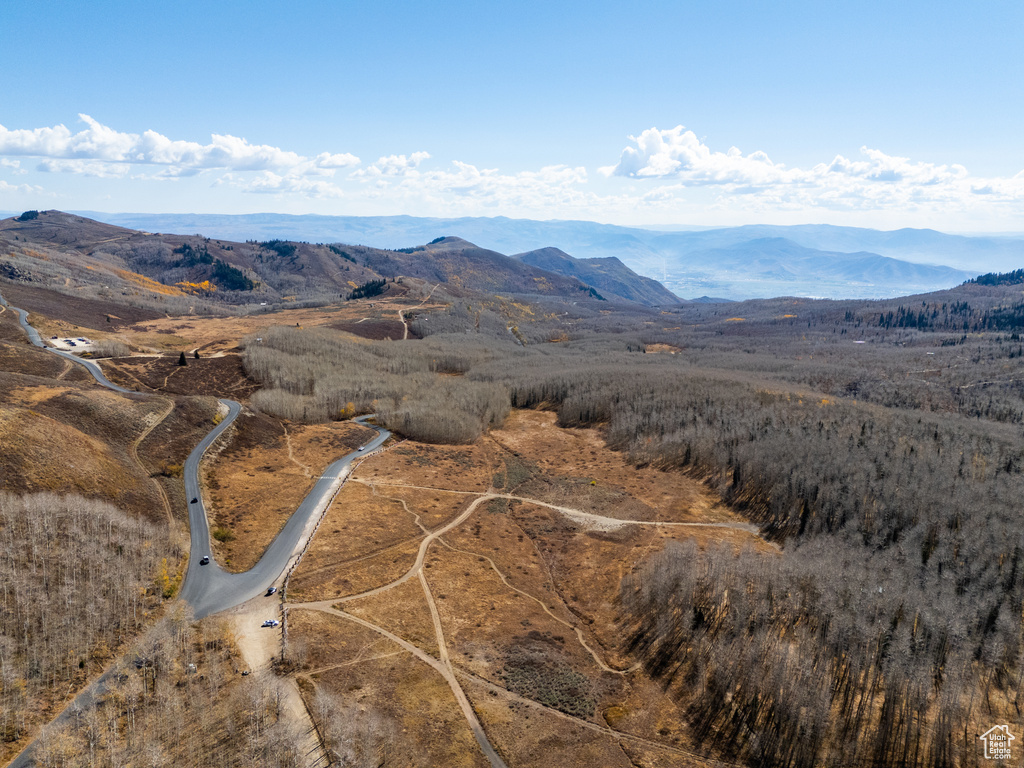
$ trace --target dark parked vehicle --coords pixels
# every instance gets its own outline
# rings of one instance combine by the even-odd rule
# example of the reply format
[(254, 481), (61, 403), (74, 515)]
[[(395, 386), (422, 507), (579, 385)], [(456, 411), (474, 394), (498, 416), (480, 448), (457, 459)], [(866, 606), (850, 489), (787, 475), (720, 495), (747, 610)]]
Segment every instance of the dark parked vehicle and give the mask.
[(198, 502), (198, 498), (197, 497), (193, 497), (190, 502), (190, 504), (194, 504)]
[(269, 587), (266, 593), (266, 596), (270, 596), (276, 593), (277, 589), (278, 588), (271, 586), (273, 587)]

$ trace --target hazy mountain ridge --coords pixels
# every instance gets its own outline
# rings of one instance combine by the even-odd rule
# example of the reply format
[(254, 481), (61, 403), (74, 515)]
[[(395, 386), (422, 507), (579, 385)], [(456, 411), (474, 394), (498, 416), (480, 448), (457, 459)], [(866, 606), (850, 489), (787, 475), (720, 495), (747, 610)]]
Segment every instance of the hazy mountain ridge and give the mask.
[(543, 269), (575, 277), (597, 289), (607, 298), (617, 298), (653, 306), (680, 303), (680, 299), (657, 281), (637, 274), (628, 268), (616, 257), (577, 259), (553, 246), (519, 254), (513, 254), (512, 258)]
[[(338, 301), (362, 285), (406, 276), (444, 285), (457, 295), (465, 291), (533, 296), (564, 300), (604, 299), (600, 292), (574, 276), (548, 271), (454, 237), (436, 238), (428, 244), (395, 251), (357, 245), (321, 244), (276, 239), (235, 241), (198, 235), (156, 234), (104, 223), (58, 211), (45, 211), (28, 218), (11, 218), (0, 221), (0, 252), (7, 256), (0, 264), (0, 274), (9, 279), (41, 285), (90, 285), (105, 296), (157, 294), (166, 302), (184, 302), (181, 312), (196, 303), (267, 304), (295, 301)], [(666, 290), (664, 303), (679, 303)]]
[[(881, 298), (948, 288), (969, 276), (991, 271), (1009, 271), (1024, 265), (1024, 237), (950, 235), (932, 230), (906, 229), (887, 231), (826, 225), (760, 225), (688, 231), (662, 231), (581, 221), (543, 221), (504, 218), (420, 218), (408, 216), (382, 216), (368, 217), (268, 214), (226, 215), (197, 215), (101, 214), (91, 214), (104, 221), (154, 231), (202, 232), (210, 236), (240, 239), (255, 237), (359, 243), (380, 248), (398, 248), (426, 242), (441, 235), (454, 235), (501, 253), (525, 253), (552, 246), (578, 259), (615, 257), (635, 273), (656, 279), (676, 294), (688, 298), (708, 294), (736, 299), (788, 295)], [(799, 270), (775, 280), (753, 280), (744, 267), (696, 264), (694, 255), (714, 249), (731, 248), (767, 238), (782, 238), (800, 246), (823, 252), (820, 263), (804, 261)], [(880, 276), (849, 278), (832, 271), (835, 254), (856, 254), (858, 259), (867, 259), (869, 254), (909, 263), (903, 272), (890, 262)], [(912, 265), (935, 267), (935, 271), (912, 269)], [(859, 272), (870, 269), (870, 261), (862, 261)]]

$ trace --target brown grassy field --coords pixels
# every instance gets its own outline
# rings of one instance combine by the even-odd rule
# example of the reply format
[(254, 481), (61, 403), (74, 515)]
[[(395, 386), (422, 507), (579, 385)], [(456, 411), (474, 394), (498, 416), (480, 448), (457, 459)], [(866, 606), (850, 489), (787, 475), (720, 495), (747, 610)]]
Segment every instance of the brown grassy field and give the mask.
[(0, 401), (0, 432), (3, 436), (3, 449), (0, 453), (0, 489), (18, 492), (53, 491), (78, 493), (86, 497), (110, 501), (121, 508), (150, 519), (162, 519), (165, 515), (163, 503), (146, 470), (133, 459), (128, 448), (163, 409), (157, 401), (132, 401), (102, 389), (0, 373), (2, 397)]
[(114, 306), (107, 302), (83, 296), (68, 295), (40, 287), (5, 282), (2, 292), (6, 301), (33, 314), (29, 321), (38, 328), (36, 314), (48, 318), (60, 318), (60, 324), (76, 328), (115, 331), (132, 324), (160, 317), (160, 312), (125, 306)]
[(101, 361), (101, 366), (110, 380), (124, 387), (170, 394), (194, 396), (208, 396), (246, 400), (259, 386), (246, 376), (240, 354), (224, 354), (218, 357), (202, 357), (196, 359), (189, 353), (185, 366), (179, 365), (179, 352), (167, 355), (139, 355)]
[[(324, 307), (291, 309), (284, 309), (273, 312), (220, 318), (156, 317), (135, 322), (129, 327), (118, 327), (118, 337), (140, 348), (155, 351), (174, 351), (199, 349), (201, 354), (232, 351), (243, 337), (259, 333), (272, 326), (280, 325), (306, 327), (327, 326), (349, 332), (353, 337), (402, 339), (403, 326), (399, 320), (399, 310), (419, 306), (419, 302), (397, 296), (352, 301)], [(422, 311), (437, 308), (438, 304), (425, 304)]]
[(210, 456), (202, 466), (203, 483), (211, 503), (209, 509), (218, 558), (232, 571), (244, 571), (256, 564), (263, 551), (311, 489), (327, 465), (353, 450), (373, 435), (372, 431), (349, 421), (318, 425), (296, 425), (243, 410), (224, 441), (224, 449)]
[[(615, 625), (620, 579), (671, 538), (773, 549), (698, 482), (678, 474), (630, 467), (621, 456), (604, 447), (599, 431), (558, 429), (552, 413), (515, 411), (504, 427), (469, 447), (429, 446), (407, 441), (361, 463), (335, 502), (289, 585), (287, 597), (293, 615), (340, 609), (398, 637), (450, 667), (481, 720), (489, 740), (511, 767), (554, 763), (567, 766), (700, 765), (672, 699), (634, 663)], [(399, 691), (415, 696), (432, 674), (435, 703), (458, 721), (458, 712), (441, 677), (389, 638), (323, 615), (288, 630), (309, 653), (304, 664), (317, 669), (317, 685), (361, 694), (375, 674)], [(412, 751), (402, 755), (412, 765), (431, 765)], [(380, 716), (402, 723), (400, 711), (387, 711)], [(483, 757), (478, 745), (463, 745), (476, 758)], [(416, 569), (417, 553), (423, 550), (422, 569)]]
[(476, 750), (474, 740), (458, 711), (450, 689), (429, 666), (403, 652), (396, 653), (394, 646), (371, 631), (340, 618), (314, 611), (293, 609), (290, 613), (289, 634), (305, 646), (307, 668), (300, 676), (312, 684), (305, 687), (307, 701), (311, 701), (316, 688), (325, 689), (345, 702), (345, 711), (336, 713), (346, 718), (350, 731), (358, 732), (359, 720), (373, 722), (376, 737), (386, 742), (390, 760), (382, 764), (484, 768), (488, 764)]

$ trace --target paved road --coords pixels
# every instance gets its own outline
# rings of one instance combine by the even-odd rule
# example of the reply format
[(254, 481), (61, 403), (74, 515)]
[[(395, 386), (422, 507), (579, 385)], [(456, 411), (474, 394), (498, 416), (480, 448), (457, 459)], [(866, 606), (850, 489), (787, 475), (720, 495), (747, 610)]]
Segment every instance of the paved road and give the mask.
[[(378, 432), (377, 436), (365, 444), (362, 452), (356, 451), (331, 464), (326, 470), (255, 566), (245, 573), (233, 574), (224, 570), (213, 561), (208, 522), (199, 487), (199, 464), (204, 453), (237, 417), (241, 407), (236, 401), (219, 400), (228, 410), (228, 415), (200, 442), (187, 459), (184, 472), (187, 499), (198, 498), (198, 503), (189, 505), (191, 555), (180, 597), (191, 605), (197, 619), (235, 606), (263, 593), (280, 578), (293, 556), (299, 553), (305, 540), (304, 535), (340, 486), (343, 473), (353, 461), (382, 445), (392, 433), (366, 421), (373, 416), (360, 417), (357, 422)], [(109, 381), (96, 363), (46, 346), (39, 334), (27, 321), (28, 312), (10, 306), (0, 294), (0, 304), (17, 312), (22, 327), (33, 344), (85, 367), (101, 385), (117, 392), (139, 396), (148, 396), (118, 386)], [(109, 670), (81, 693), (53, 722), (65, 722), (93, 704), (106, 690), (113, 670)], [(27, 768), (34, 764), (31, 757), (34, 742), (8, 764), (8, 768)], [(200, 566), (199, 561), (204, 555), (212, 557), (208, 565)]]
[[(191, 557), (180, 596), (193, 607), (197, 619), (235, 606), (264, 592), (280, 578), (292, 557), (302, 548), (303, 533), (333, 496), (340, 484), (341, 476), (353, 460), (378, 447), (390, 436), (391, 432), (366, 422), (370, 416), (360, 417), (357, 422), (378, 431), (377, 436), (365, 444), (363, 452), (354, 452), (340, 459), (329, 466), (255, 566), (245, 573), (233, 574), (224, 570), (213, 560), (208, 520), (199, 487), (199, 465), (206, 450), (232, 423), (240, 411), (240, 404), (223, 398), (220, 403), (228, 408), (228, 415), (199, 443), (186, 460), (184, 475), (187, 499), (198, 498), (197, 504), (189, 504), (190, 546)], [(34, 345), (84, 366), (102, 386), (121, 393), (139, 394), (111, 383), (96, 363), (47, 346), (38, 333), (27, 321), (28, 313), (24, 310), (9, 306), (0, 294), (0, 302), (17, 313), (22, 327)], [(202, 567), (199, 562), (204, 555), (212, 558), (209, 564)]]
[(78, 357), (68, 352), (48, 347), (43, 341), (38, 331), (28, 323), (28, 312), (22, 309), (10, 306), (0, 295), (0, 304), (8, 307), (18, 314), (20, 323), (32, 344), (51, 353), (65, 358), (85, 367), (98, 383), (107, 388), (120, 393), (135, 394), (134, 390), (126, 389), (114, 384), (107, 379), (100, 368), (95, 362)]
[[(341, 483), (343, 473), (353, 461), (380, 446), (392, 434), (386, 429), (367, 423), (368, 416), (360, 417), (357, 422), (378, 431), (377, 436), (365, 444), (363, 452), (353, 452), (333, 463), (328, 467), (253, 568), (243, 573), (236, 574), (225, 571), (212, 558), (208, 522), (199, 488), (198, 468), (202, 455), (238, 414), (240, 406), (232, 400), (221, 400), (229, 409), (229, 416), (195, 448), (186, 461), (184, 473), (187, 499), (198, 498), (197, 503), (188, 505), (191, 534), (191, 556), (181, 596), (193, 607), (196, 618), (201, 618), (237, 605), (263, 593), (280, 578), (293, 556), (301, 551), (307, 527), (313, 525), (326, 504), (330, 502)], [(205, 566), (198, 564), (202, 556), (211, 556), (211, 561)]]

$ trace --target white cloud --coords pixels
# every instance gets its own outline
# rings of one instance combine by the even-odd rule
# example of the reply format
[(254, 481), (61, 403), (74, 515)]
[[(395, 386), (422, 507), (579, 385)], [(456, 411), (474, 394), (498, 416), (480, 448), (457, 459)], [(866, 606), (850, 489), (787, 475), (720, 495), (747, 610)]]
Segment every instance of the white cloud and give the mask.
[(648, 129), (636, 137), (629, 137), (637, 146), (624, 148), (617, 165), (598, 168), (604, 176), (621, 176), (637, 178), (681, 178), (692, 184), (765, 184), (785, 181), (793, 177), (793, 172), (786, 171), (784, 166), (774, 164), (764, 152), (757, 152), (744, 156), (738, 148), (732, 147), (726, 153), (713, 151), (692, 132), (679, 126), (669, 130)]
[(360, 169), (352, 174), (353, 177), (365, 180), (376, 179), (383, 177), (396, 177), (417, 176), (419, 164), (431, 157), (429, 153), (422, 151), (407, 156), (404, 154), (381, 157), (373, 164), (364, 169)]
[(349, 153), (339, 154), (332, 154), (324, 152), (317, 155), (314, 161), (314, 165), (319, 168), (332, 169), (351, 167), (359, 164), (359, 158)]
[[(180, 180), (196, 176), (231, 193), (273, 194), (282, 199), (326, 201), (314, 208), (326, 213), (339, 212), (329, 200), (345, 197), (347, 212), (408, 213), (420, 215), (502, 215), (544, 218), (580, 218), (637, 223), (665, 222), (731, 223), (775, 216), (777, 220), (896, 221), (898, 225), (963, 226), (962, 221), (1016, 221), (1024, 199), (1024, 171), (1012, 177), (973, 177), (963, 165), (925, 162), (864, 146), (851, 158), (839, 155), (805, 167), (790, 167), (763, 151), (717, 150), (682, 125), (668, 130), (651, 128), (631, 138), (614, 164), (598, 168), (593, 178), (585, 168), (561, 165), (511, 172), (455, 160), (442, 167), (427, 151), (384, 155), (363, 169), (354, 154), (325, 151), (307, 155), (225, 134), (212, 134), (208, 143), (173, 139), (151, 130), (137, 134), (118, 131), (82, 114), (78, 132), (61, 125), (34, 129), (0, 129), (0, 168), (8, 176), (42, 172), (112, 179), (126, 189), (132, 182)], [(3, 182), (0, 192), (37, 193), (40, 188)]]
[(100, 178), (119, 178), (127, 176), (130, 171), (130, 166), (122, 163), (94, 161), (75, 159), (66, 160), (62, 159), (44, 159), (36, 167), (36, 171), (51, 173), (69, 173)]
[(263, 171), (252, 180), (242, 180), (229, 175), (225, 178), (227, 182), (249, 193), (285, 195), (289, 194), (312, 198), (335, 198), (345, 196), (339, 187), (332, 183), (320, 180), (314, 180), (297, 174), (283, 175), (276, 174), (272, 171)]
[(10, 172), (16, 175), (26, 175), (29, 171), (21, 167), (20, 161), (6, 158), (0, 158), (0, 168), (10, 169)]
[(652, 128), (630, 138), (633, 144), (624, 148), (617, 164), (598, 168), (602, 175), (660, 182), (656, 194), (643, 196), (644, 202), (661, 203), (673, 197), (679, 198), (697, 187), (718, 190), (717, 208), (741, 207), (750, 212), (825, 208), (831, 210), (863, 211), (901, 209), (907, 211), (965, 210), (977, 206), (982, 197), (986, 206), (998, 201), (1024, 201), (1024, 179), (1020, 173), (1012, 179), (988, 179), (970, 176), (966, 168), (958, 164), (938, 164), (916, 161), (864, 146), (859, 159), (850, 159), (841, 155), (807, 169), (789, 168), (772, 160), (764, 151), (745, 154), (735, 146), (724, 152), (713, 150), (691, 131), (679, 126), (668, 130)]
[(0, 179), (0, 193), (35, 194), (40, 194), (44, 193), (44, 189), (40, 186), (24, 184), (18, 185), (14, 185)]
[(79, 117), (87, 126), (74, 134), (64, 124), (46, 128), (10, 130), (0, 124), (0, 155), (26, 156), (44, 158), (44, 170), (58, 169), (67, 172), (93, 174), (99, 166), (88, 163), (161, 165), (177, 169), (247, 171), (272, 171), (314, 175), (331, 174), (337, 169), (357, 165), (360, 160), (353, 155), (323, 152), (312, 159), (274, 146), (250, 144), (246, 139), (229, 135), (212, 134), (210, 144), (172, 139), (149, 129), (142, 134), (124, 133), (103, 125), (89, 116), (80, 113)]

